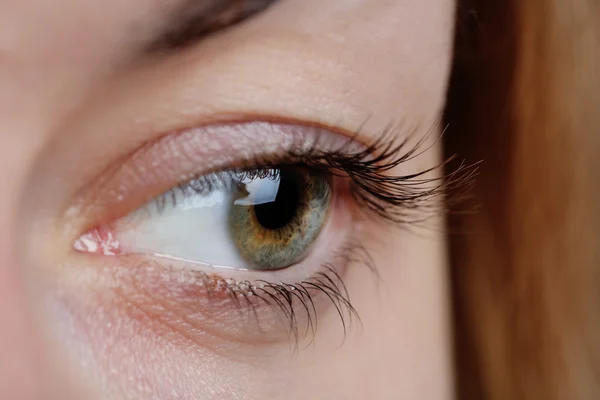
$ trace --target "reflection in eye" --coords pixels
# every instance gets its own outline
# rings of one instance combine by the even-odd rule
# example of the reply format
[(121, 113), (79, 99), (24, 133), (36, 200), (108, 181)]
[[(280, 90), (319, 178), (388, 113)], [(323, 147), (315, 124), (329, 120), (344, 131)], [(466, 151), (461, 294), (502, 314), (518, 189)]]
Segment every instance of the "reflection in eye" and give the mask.
[[(202, 176), (165, 193), (131, 214), (113, 224), (113, 235), (122, 253), (147, 253), (216, 266), (224, 266), (241, 269), (272, 270), (283, 268), (299, 262), (304, 258), (326, 222), (332, 197), (331, 188), (326, 173), (315, 169), (296, 167), (287, 167), (278, 169), (262, 169), (240, 172), (227, 171)], [(80, 240), (80, 248), (85, 243)]]

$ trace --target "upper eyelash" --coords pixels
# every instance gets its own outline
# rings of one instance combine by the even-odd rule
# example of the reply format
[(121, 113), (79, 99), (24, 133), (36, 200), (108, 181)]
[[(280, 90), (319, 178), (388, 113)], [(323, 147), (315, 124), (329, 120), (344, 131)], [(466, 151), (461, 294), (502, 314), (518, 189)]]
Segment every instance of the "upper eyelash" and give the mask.
[[(331, 152), (323, 152), (321, 156), (326, 165), (330, 168), (344, 171), (351, 180), (352, 194), (357, 202), (378, 218), (396, 224), (416, 224), (435, 214), (446, 211), (446, 204), (458, 201), (468, 194), (472, 187), (478, 164), (468, 165), (462, 163), (451, 172), (433, 177), (425, 177), (430, 173), (448, 166), (456, 157), (454, 156), (432, 167), (405, 175), (394, 175), (388, 174), (392, 169), (419, 156), (433, 147), (435, 143), (424, 148), (425, 144), (434, 130), (430, 131), (408, 149), (407, 147), (416, 130), (412, 131), (405, 135), (397, 135), (394, 125), (385, 130), (370, 144), (358, 152), (348, 154), (342, 149)], [(444, 201), (440, 201), (438, 197), (444, 197)]]
[[(322, 142), (320, 137), (307, 149), (300, 143), (293, 145), (284, 155), (264, 157), (258, 156), (246, 161), (243, 166), (211, 174), (200, 175), (178, 185), (175, 189), (185, 193), (191, 190), (199, 194), (204, 194), (224, 185), (233, 183), (242, 176), (274, 177), (278, 168), (285, 166), (305, 166), (324, 169), (333, 174), (347, 176), (350, 180), (351, 194), (360, 206), (379, 219), (394, 224), (418, 224), (439, 213), (445, 212), (448, 205), (461, 200), (470, 193), (477, 170), (477, 164), (468, 165), (461, 163), (448, 173), (432, 177), (426, 177), (429, 173), (445, 167), (457, 157), (452, 157), (435, 166), (406, 175), (390, 175), (388, 172), (397, 166), (416, 158), (434, 145), (422, 148), (433, 130), (407, 150), (412, 133), (402, 136), (403, 140), (397, 140), (396, 129), (392, 126), (385, 130), (369, 145), (365, 146), (356, 140), (357, 134), (342, 146), (332, 150), (322, 150), (319, 146)], [(169, 201), (176, 202), (176, 197), (166, 192), (161, 198), (163, 208)], [(348, 150), (353, 147), (361, 149), (357, 151)]]

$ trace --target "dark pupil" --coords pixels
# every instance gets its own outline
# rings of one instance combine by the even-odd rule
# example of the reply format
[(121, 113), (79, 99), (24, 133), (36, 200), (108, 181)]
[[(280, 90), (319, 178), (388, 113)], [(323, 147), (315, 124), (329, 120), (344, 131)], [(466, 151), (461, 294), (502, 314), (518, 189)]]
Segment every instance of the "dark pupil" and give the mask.
[(281, 170), (279, 177), (279, 186), (275, 201), (255, 206), (255, 214), (258, 221), (264, 228), (271, 230), (279, 229), (290, 223), (296, 214), (300, 203), (299, 176), (295, 173)]

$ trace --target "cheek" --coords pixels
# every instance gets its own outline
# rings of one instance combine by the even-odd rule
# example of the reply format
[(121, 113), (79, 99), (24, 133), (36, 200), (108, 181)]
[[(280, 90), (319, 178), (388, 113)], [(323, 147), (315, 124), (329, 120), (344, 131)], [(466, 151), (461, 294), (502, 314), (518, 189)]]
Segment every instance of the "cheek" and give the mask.
[[(61, 346), (78, 367), (77, 374), (79, 380), (84, 379), (96, 394), (102, 393), (102, 398), (147, 398), (152, 397), (168, 399), (241, 399), (238, 387), (251, 387), (252, 383), (249, 379), (258, 369), (242, 361), (243, 349), (236, 351), (233, 343), (214, 336), (200, 327), (193, 331), (174, 315), (178, 310), (158, 305), (152, 307), (141, 304), (140, 299), (131, 297), (126, 287), (99, 290), (92, 289), (81, 283), (72, 287), (63, 287), (45, 301), (48, 314), (52, 316), (51, 326), (55, 330), (54, 335), (60, 338)], [(223, 346), (227, 346), (227, 353), (240, 355), (240, 359), (228, 358), (219, 354)]]

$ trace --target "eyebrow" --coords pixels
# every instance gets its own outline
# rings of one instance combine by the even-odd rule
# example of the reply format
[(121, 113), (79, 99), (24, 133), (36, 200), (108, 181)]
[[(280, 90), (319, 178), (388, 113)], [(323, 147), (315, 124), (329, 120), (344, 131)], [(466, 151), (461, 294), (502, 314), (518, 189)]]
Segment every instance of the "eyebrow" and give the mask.
[(279, 0), (183, 0), (182, 4), (174, 9), (167, 18), (167, 22), (156, 37), (150, 41), (148, 48), (149, 52), (177, 50), (190, 45), (216, 32), (234, 25), (262, 12)]

